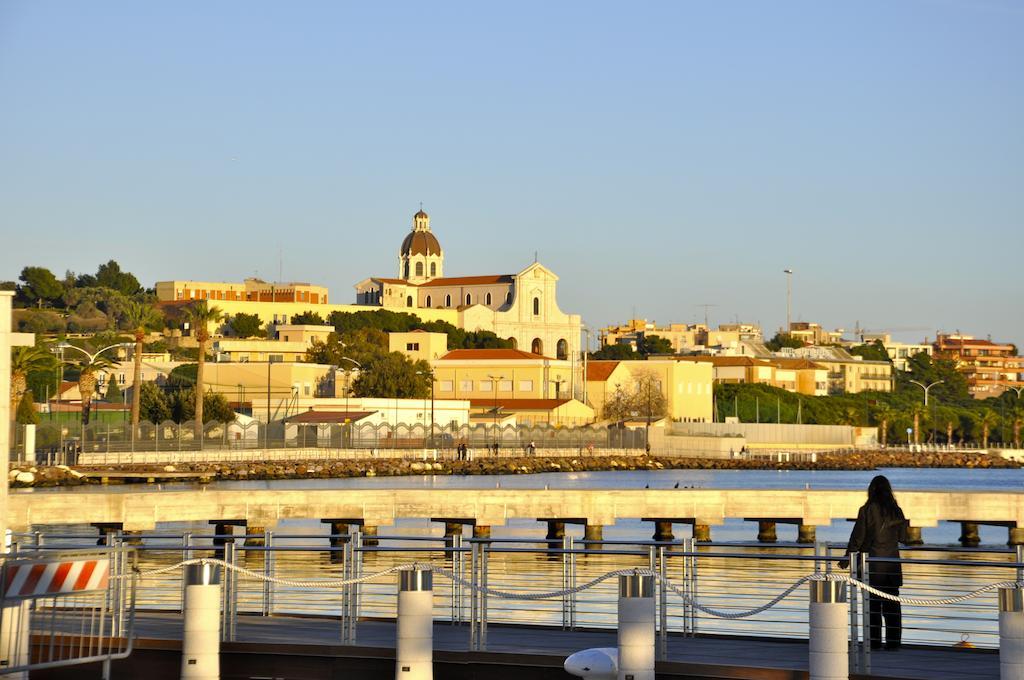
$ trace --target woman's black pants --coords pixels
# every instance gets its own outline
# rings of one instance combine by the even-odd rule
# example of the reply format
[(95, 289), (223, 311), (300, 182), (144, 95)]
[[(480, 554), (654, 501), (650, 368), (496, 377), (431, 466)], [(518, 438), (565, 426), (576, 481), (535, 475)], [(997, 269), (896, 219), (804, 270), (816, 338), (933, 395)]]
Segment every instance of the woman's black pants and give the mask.
[[(880, 648), (882, 643), (882, 634), (883, 618), (886, 631), (885, 637), (886, 647), (899, 647), (902, 635), (901, 606), (899, 602), (882, 598), (872, 594), (869, 598), (869, 624), (870, 644), (872, 648)], [(880, 591), (893, 595), (898, 595), (898, 588), (890, 587), (874, 586)]]

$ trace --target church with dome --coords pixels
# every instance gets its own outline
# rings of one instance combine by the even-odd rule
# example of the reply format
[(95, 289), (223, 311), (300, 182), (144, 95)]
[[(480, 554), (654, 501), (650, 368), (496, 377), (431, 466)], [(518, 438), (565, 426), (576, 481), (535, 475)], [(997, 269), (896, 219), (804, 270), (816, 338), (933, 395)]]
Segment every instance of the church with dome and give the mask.
[(535, 354), (558, 359), (571, 359), (579, 356), (582, 326), (580, 316), (562, 312), (557, 303), (557, 275), (536, 261), (517, 273), (461, 276), (446, 276), (444, 252), (437, 237), (431, 229), (429, 215), (421, 209), (413, 217), (411, 231), (404, 237), (398, 252), (397, 277), (370, 277), (356, 284), (356, 304), (412, 313), (428, 318), (452, 318), (452, 323), (468, 331), (490, 331), (513, 342), (516, 348)]

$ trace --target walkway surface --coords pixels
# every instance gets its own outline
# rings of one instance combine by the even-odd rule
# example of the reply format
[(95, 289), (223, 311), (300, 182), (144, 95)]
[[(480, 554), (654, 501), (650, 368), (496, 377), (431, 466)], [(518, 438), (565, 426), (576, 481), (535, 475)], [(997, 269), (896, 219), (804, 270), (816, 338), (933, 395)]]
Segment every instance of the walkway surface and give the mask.
[[(686, 638), (670, 636), (668, 654), (669, 665), (682, 664), (679, 668), (698, 675), (700, 666), (717, 677), (753, 677), (750, 673), (736, 673), (730, 669), (773, 669), (793, 671), (807, 671), (808, 645), (806, 640), (790, 640), (713, 637)], [(881, 651), (870, 654), (870, 673), (854, 673), (856, 677), (944, 680), (999, 677), (999, 656), (992, 650), (965, 650), (935, 647), (908, 647), (897, 652)], [(567, 631), (540, 627), (492, 626), (488, 627), (487, 652), (550, 657), (553, 665), (572, 653), (585, 648), (616, 646), (616, 631)], [(239, 616), (236, 639), (240, 643), (340, 646), (339, 620), (320, 618)], [(176, 613), (138, 613), (135, 623), (139, 638), (158, 639), (181, 639), (182, 617)], [(395, 625), (393, 621), (360, 621), (357, 631), (358, 647), (393, 649), (395, 645)], [(434, 626), (434, 648), (439, 651), (467, 652), (469, 627), (439, 623)]]

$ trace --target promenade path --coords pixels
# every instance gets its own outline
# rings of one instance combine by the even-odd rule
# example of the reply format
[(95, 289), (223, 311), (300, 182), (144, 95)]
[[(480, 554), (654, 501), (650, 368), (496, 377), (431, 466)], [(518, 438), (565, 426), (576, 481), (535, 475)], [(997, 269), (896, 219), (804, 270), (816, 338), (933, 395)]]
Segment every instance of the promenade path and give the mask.
[[(754, 678), (794, 678), (808, 669), (808, 646), (806, 641), (716, 637), (685, 638), (669, 636), (668, 662), (659, 662), (658, 671), (672, 677)], [(393, 621), (363, 621), (359, 623), (356, 647), (339, 646), (339, 622), (333, 619), (276, 616), (271, 618), (242, 616), (238, 619), (237, 643), (224, 643), (224, 652), (263, 653), (272, 648), (283, 653), (307, 656), (358, 656), (361, 650), (376, 650), (376, 656), (391, 656), (395, 645), (395, 625)], [(506, 654), (510, 660), (540, 667), (559, 668), (569, 654), (587, 648), (616, 646), (616, 631), (566, 631), (550, 628), (489, 625), (487, 652), (468, 652), (468, 627), (439, 623), (434, 625), (434, 648), (438, 658), (451, 654), (468, 659), (488, 659), (498, 664)], [(962, 680), (999, 677), (999, 657), (995, 651), (929, 647), (906, 647), (897, 652), (882, 651), (871, 654), (871, 673), (850, 676), (892, 679)], [(155, 640), (180, 640), (182, 619), (177, 613), (140, 613), (136, 622), (139, 638)]]

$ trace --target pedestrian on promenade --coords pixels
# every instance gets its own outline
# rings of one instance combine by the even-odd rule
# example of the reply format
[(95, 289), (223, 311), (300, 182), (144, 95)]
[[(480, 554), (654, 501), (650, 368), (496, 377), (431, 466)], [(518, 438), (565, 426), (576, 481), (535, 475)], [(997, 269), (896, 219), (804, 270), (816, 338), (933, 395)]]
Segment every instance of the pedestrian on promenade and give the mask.
[[(868, 501), (860, 508), (845, 554), (866, 552), (870, 558), (899, 558), (899, 543), (907, 542), (907, 521), (894, 496), (889, 480), (885, 476), (879, 475), (873, 478), (868, 487)], [(885, 648), (891, 650), (899, 649), (901, 642), (901, 603), (871, 594), (869, 602), (870, 647), (879, 650), (882, 646), (882, 626), (884, 618), (885, 630)], [(869, 585), (887, 594), (898, 596), (903, 580), (901, 564), (897, 562), (877, 562), (869, 564)], [(838, 562), (840, 568), (848, 568), (849, 560)]]

